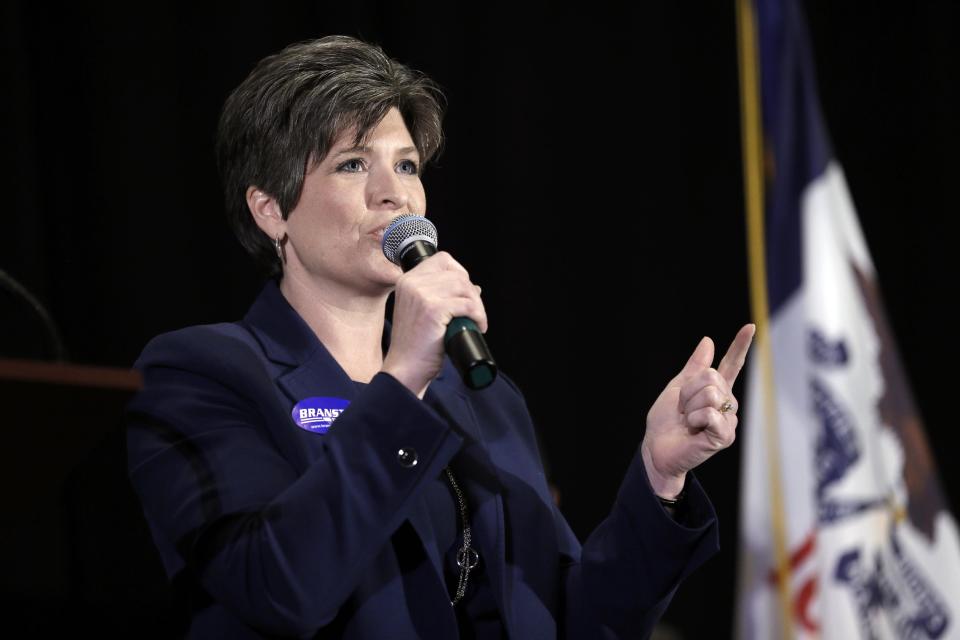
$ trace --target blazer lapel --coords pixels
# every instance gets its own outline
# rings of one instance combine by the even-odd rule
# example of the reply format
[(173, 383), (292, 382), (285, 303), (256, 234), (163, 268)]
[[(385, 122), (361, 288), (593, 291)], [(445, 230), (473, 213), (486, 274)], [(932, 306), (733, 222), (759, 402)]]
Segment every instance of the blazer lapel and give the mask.
[(258, 341), (266, 357), (270, 362), (275, 383), (286, 398), (285, 406), (286, 420), (272, 429), (275, 438), (291, 461), (299, 461), (301, 473), (320, 454), (321, 436), (307, 433), (296, 427), (289, 412), (295, 404), (309, 397), (334, 397), (352, 401), (358, 392), (356, 386), (304, 321), (283, 296), (275, 282), (271, 280), (265, 286), (243, 320), (243, 324)]

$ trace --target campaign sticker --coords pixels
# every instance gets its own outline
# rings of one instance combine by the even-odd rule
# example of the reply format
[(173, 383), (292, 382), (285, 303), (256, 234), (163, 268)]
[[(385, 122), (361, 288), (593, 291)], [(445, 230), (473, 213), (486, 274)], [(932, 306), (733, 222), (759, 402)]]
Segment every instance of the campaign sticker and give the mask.
[(302, 400), (295, 405), (292, 411), (292, 418), (299, 427), (312, 433), (325, 434), (338, 416), (351, 403), (346, 399), (328, 397), (311, 397)]

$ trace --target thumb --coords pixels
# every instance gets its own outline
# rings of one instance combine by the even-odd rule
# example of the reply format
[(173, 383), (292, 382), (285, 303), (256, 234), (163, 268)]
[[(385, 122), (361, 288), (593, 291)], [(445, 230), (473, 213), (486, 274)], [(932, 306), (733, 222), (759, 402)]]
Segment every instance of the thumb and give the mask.
[(679, 377), (684, 378), (688, 377), (703, 369), (711, 367), (714, 359), (714, 343), (710, 337), (704, 336), (698, 344), (694, 351), (691, 355), (680, 373)]

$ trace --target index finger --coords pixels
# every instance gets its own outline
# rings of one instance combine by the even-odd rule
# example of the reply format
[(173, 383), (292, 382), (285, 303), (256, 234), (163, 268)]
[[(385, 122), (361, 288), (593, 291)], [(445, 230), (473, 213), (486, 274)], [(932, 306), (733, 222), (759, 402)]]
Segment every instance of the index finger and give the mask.
[(746, 356), (755, 333), (756, 324), (750, 323), (743, 326), (738, 332), (717, 368), (718, 372), (729, 384), (732, 387), (745, 362)]

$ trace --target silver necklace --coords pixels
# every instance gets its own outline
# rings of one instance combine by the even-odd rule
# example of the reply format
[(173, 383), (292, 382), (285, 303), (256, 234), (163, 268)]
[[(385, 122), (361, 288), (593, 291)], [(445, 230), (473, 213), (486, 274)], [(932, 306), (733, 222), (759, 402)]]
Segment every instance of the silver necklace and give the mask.
[(479, 563), (479, 553), (471, 546), (472, 536), (467, 513), (466, 502), (449, 466), (444, 468), (449, 481), (456, 495), (459, 506), (459, 510), (463, 528), (463, 544), (456, 554), (457, 564), (460, 568), (460, 574), (457, 588), (454, 598), (451, 602), (452, 607), (463, 598), (466, 589), (470, 571), (474, 569)]

